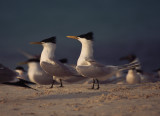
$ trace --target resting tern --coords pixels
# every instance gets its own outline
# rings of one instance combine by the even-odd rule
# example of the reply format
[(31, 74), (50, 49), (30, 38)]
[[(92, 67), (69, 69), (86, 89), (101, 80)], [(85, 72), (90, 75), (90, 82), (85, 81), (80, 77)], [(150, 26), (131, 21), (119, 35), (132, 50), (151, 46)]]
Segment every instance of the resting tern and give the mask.
[(141, 82), (141, 78), (139, 74), (137, 73), (136, 69), (132, 69), (128, 70), (128, 72), (126, 76), (126, 82), (129, 84), (137, 84)]
[(159, 79), (154, 76), (155, 75), (148, 73), (142, 71), (144, 70), (137, 70), (137, 74), (140, 75), (141, 81), (141, 83), (154, 82), (159, 81)]
[(75, 39), (79, 41), (80, 41), (82, 45), (81, 52), (79, 58), (77, 62), (76, 70), (83, 76), (86, 77), (93, 78), (93, 84), (92, 89), (94, 89), (94, 86), (96, 80), (98, 85), (97, 89), (99, 89), (99, 80), (105, 80), (113, 76), (118, 71), (127, 69), (134, 66), (136, 64), (128, 64), (121, 66), (116, 66), (104, 65), (94, 60), (93, 51), (93, 34), (92, 32), (88, 32), (90, 33), (79, 35), (81, 36), (67, 36), (65, 37)]
[[(129, 84), (136, 84), (141, 83), (142, 74), (141, 76), (141, 74), (137, 72), (137, 70), (141, 70), (141, 66), (139, 64), (139, 66), (133, 68), (128, 70), (128, 72), (126, 76), (126, 82)], [(120, 58), (120, 60), (126, 60), (130, 63), (138, 62), (140, 64), (140, 61), (135, 54), (130, 54), (126, 56)]]
[[(53, 84), (54, 82), (53, 78), (51, 77), (53, 76), (51, 76), (45, 72), (43, 70), (40, 66), (40, 62), (39, 58), (32, 58), (24, 62), (19, 63), (22, 64), (27, 64), (28, 66), (28, 77), (30, 81), (36, 83), (36, 84), (45, 85)], [(52, 85), (51, 88), (53, 87)]]
[(39, 42), (31, 42), (31, 44), (41, 44), (43, 47), (42, 54), (41, 52), (40, 64), (43, 70), (50, 75), (54, 77), (53, 78), (57, 80), (58, 79), (66, 81), (71, 82), (82, 80), (82, 76), (77, 72), (75, 68), (69, 65), (61, 63), (60, 61), (55, 58), (56, 42), (56, 37), (52, 37), (45, 39)]
[(23, 80), (28, 80), (28, 76), (27, 73), (22, 66), (17, 66), (15, 69), (15, 71), (20, 75), (16, 78), (25, 79)]
[(18, 79), (17, 76), (19, 76), (18, 73), (13, 70), (10, 69), (1, 64), (0, 65), (0, 84), (12, 85), (17, 86), (28, 88), (36, 90), (37, 89), (32, 88), (24, 83), (26, 82), (26, 81), (22, 79)]

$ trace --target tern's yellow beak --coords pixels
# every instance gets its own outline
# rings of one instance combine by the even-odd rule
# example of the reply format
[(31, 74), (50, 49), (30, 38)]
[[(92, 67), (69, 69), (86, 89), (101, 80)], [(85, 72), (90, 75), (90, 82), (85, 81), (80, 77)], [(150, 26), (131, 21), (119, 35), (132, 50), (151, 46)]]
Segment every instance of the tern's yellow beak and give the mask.
[(78, 39), (78, 37), (76, 36), (66, 36), (67, 38)]
[(42, 42), (30, 42), (30, 44), (42, 44)]

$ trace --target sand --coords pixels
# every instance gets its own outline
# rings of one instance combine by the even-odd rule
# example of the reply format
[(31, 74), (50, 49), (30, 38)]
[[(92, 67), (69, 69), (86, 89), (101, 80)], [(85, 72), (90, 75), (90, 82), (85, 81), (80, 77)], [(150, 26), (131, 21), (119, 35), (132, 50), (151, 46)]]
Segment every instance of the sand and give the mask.
[(0, 116), (160, 116), (160, 82), (151, 83), (131, 85), (125, 84), (121, 85), (115, 84), (101, 84), (100, 89), (98, 90), (90, 90), (91, 84), (71, 84), (63, 85), (66, 87), (61, 88), (57, 85), (52, 89), (47, 89), (51, 86), (45, 86), (33, 85), (31, 86), (39, 90), (39, 92), (29, 89), (18, 87), (8, 86), (4, 85), (0, 85)]

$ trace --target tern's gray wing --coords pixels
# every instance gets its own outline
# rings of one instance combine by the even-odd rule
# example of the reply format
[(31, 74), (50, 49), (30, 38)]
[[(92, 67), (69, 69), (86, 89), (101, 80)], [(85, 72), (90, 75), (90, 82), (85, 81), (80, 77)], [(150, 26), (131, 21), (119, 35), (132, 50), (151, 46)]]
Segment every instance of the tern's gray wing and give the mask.
[(59, 77), (68, 76), (72, 76), (73, 75), (71, 71), (64, 65), (58, 61), (54, 61), (54, 63), (51, 63), (45, 62), (44, 61), (40, 63), (41, 66), (44, 71), (53, 76), (53, 75)]
[(70, 65), (64, 64), (72, 73), (73, 77), (74, 76), (82, 77), (80, 73), (78, 71), (77, 73), (76, 66), (77, 65)]
[(1, 64), (0, 65), (0, 83), (8, 82), (14, 80), (18, 74), (14, 71), (8, 68)]
[(113, 75), (117, 70), (117, 67), (115, 66), (108, 66), (95, 62), (97, 61), (91, 60), (93, 61), (87, 61), (91, 64), (90, 65), (78, 66), (76, 68), (78, 72), (84, 76), (89, 77), (95, 78), (96, 77), (101, 77)]

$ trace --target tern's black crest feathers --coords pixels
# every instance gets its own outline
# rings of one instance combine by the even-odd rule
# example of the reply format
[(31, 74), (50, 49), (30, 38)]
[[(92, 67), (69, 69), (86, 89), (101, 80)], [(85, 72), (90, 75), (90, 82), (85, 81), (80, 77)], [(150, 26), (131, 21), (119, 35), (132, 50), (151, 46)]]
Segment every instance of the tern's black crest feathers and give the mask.
[(92, 40), (93, 42), (93, 32), (88, 32), (88, 33), (77, 36), (81, 38), (86, 38), (88, 40)]
[(19, 70), (21, 70), (25, 72), (24, 68), (22, 66), (18, 66), (14, 69)]
[(56, 43), (56, 37), (54, 37), (56, 36), (52, 37), (42, 40), (41, 42), (50, 43), (48, 42), (55, 43)]
[(38, 62), (39, 64), (40, 60), (36, 58), (32, 58), (34, 59), (30, 59), (26, 62)]

